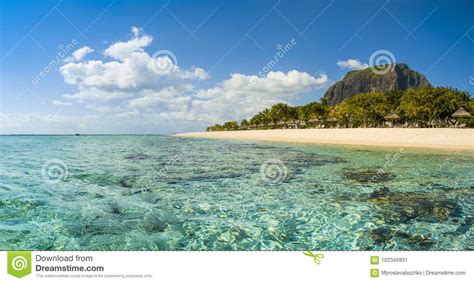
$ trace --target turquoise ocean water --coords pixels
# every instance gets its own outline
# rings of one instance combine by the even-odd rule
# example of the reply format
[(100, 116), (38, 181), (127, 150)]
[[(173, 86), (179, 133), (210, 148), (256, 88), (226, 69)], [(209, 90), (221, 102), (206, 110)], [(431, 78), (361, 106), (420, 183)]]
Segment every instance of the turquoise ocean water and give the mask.
[(408, 149), (371, 149), (356, 147), (315, 146), (198, 139), (162, 136), (1, 136), (0, 141), (0, 249), (69, 250), (474, 250), (474, 214), (473, 153), (415, 151)]

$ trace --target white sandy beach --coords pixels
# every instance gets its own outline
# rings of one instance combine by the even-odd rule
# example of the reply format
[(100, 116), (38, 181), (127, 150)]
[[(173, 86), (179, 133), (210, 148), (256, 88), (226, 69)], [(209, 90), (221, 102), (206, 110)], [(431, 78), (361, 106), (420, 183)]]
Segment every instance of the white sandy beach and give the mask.
[(406, 147), (445, 150), (455, 150), (474, 151), (474, 129), (434, 128), (419, 128), (415, 129), (399, 128), (353, 128), (351, 129), (286, 129), (264, 130), (236, 131), (208, 132), (197, 132), (176, 134), (176, 136), (206, 138), (241, 140), (267, 141), (297, 143), (318, 144), (351, 145), (366, 146), (397, 147)]

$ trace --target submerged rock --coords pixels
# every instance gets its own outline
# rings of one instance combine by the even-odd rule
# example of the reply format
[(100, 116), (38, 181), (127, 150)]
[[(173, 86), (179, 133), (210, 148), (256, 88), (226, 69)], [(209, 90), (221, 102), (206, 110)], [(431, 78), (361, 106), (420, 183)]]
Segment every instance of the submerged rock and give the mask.
[(129, 179), (130, 178), (124, 177), (122, 178), (120, 178), (118, 182), (120, 186), (127, 188), (132, 188), (133, 186), (134, 181)]
[(431, 239), (431, 235), (430, 233), (426, 235), (415, 235), (408, 238), (407, 241), (409, 244), (413, 245), (417, 248), (419, 248), (424, 249), (429, 248), (434, 245), (434, 241)]
[(151, 219), (147, 219), (143, 224), (144, 229), (149, 233), (152, 233), (163, 232), (168, 228), (168, 224), (160, 219), (158, 218), (153, 218)]
[(371, 237), (375, 244), (379, 245), (383, 245), (393, 238), (395, 228), (393, 227), (386, 226), (384, 227), (377, 228), (371, 231), (370, 232)]
[(390, 190), (386, 187), (384, 187), (380, 188), (382, 189), (376, 190), (370, 195), (370, 198), (382, 198), (387, 196), (390, 192)]
[(152, 156), (145, 154), (140, 153), (136, 154), (132, 154), (125, 156), (125, 159), (130, 160), (136, 160), (134, 161), (143, 160), (150, 159), (151, 157)]
[(454, 233), (450, 233), (457, 236), (460, 235), (464, 234), (468, 232), (472, 226), (472, 225), (474, 222), (474, 217), (467, 217), (463, 223), (458, 227)]
[(435, 242), (431, 238), (431, 234), (429, 233), (425, 235), (417, 234), (413, 234), (401, 230), (397, 230), (394, 226), (384, 226), (371, 230), (369, 234), (370, 237), (376, 245), (385, 246), (393, 245), (397, 242), (401, 242), (411, 247), (411, 249), (422, 249), (424, 250), (433, 246)]
[(75, 174), (70, 176), (71, 179), (76, 179), (86, 183), (92, 184), (103, 187), (117, 186), (125, 188), (131, 188), (136, 187), (136, 185), (139, 181), (140, 175), (136, 174), (130, 174), (123, 176), (118, 176), (111, 173), (96, 173), (92, 174), (86, 173), (82, 173), (80, 174)]
[(367, 183), (371, 182), (376, 183), (389, 181), (394, 179), (395, 178), (395, 174), (389, 172), (385, 172), (385, 171), (381, 169), (377, 170), (372, 169), (362, 170), (357, 171), (355, 170), (347, 169), (343, 174), (346, 179), (354, 180), (361, 183)]
[(386, 223), (404, 223), (412, 219), (428, 222), (441, 222), (445, 221), (451, 216), (458, 216), (462, 214), (461, 208), (457, 201), (445, 197), (438, 194), (429, 193), (407, 192), (391, 192), (388, 188), (384, 187), (373, 192), (369, 197), (369, 201), (373, 203), (379, 210), (383, 217)]
[(113, 214), (122, 214), (124, 211), (123, 207), (122, 207), (117, 203), (113, 202), (115, 203), (111, 203), (109, 207), (109, 211), (107, 211)]
[(429, 182), (428, 184), (428, 188), (429, 187), (434, 190), (448, 190), (452, 188), (443, 184), (433, 182)]
[(159, 179), (163, 182), (165, 182), (168, 184), (179, 184), (183, 182), (213, 182), (217, 180), (224, 179), (236, 179), (245, 175), (241, 172), (222, 172), (210, 171), (212, 172), (195, 173), (188, 175), (182, 175), (164, 176)]
[(465, 224), (466, 223), (464, 223), (460, 225), (453, 234), (456, 235), (460, 235), (464, 234), (468, 232), (470, 228), (470, 226)]
[(127, 192), (128, 193), (124, 193), (124, 195), (131, 196), (140, 194), (144, 193), (148, 193), (152, 191), (151, 190), (150, 188), (141, 188), (136, 190), (135, 190)]

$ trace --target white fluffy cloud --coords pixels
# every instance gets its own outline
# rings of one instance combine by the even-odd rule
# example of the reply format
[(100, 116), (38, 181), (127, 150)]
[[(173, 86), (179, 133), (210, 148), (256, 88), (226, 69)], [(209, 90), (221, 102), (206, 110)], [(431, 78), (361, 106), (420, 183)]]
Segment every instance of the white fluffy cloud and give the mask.
[(337, 65), (341, 67), (343, 69), (358, 70), (365, 69), (369, 67), (369, 65), (365, 63), (363, 63), (358, 59), (350, 59), (343, 61), (339, 60), (337, 63)]
[(136, 52), (143, 53), (143, 48), (147, 46), (151, 43), (153, 39), (151, 36), (143, 34), (141, 30), (136, 27), (132, 27), (133, 38), (125, 42), (119, 42), (115, 43), (110, 46), (104, 51), (104, 55), (117, 59), (121, 60), (131, 56)]
[(72, 56), (66, 58), (64, 61), (67, 63), (78, 61), (82, 60), (87, 54), (94, 52), (94, 49), (91, 48), (87, 46), (85, 46), (76, 50), (72, 53)]
[(98, 88), (92, 87), (90, 88), (86, 88), (72, 94), (64, 94), (63, 97), (65, 98), (77, 100), (81, 101), (86, 100), (90, 100), (107, 101), (115, 99), (125, 98), (131, 96), (131, 94), (127, 92), (119, 91), (110, 91)]
[(107, 62), (96, 60), (75, 63), (71, 62), (64, 65), (59, 70), (68, 84), (79, 86), (79, 92), (74, 94), (68, 94), (63, 97), (77, 99), (86, 99), (107, 100), (132, 96), (143, 90), (150, 89), (155, 90), (195, 80), (204, 80), (209, 77), (205, 70), (201, 68), (193, 68), (186, 70), (179, 68), (173, 60), (175, 55), (171, 53), (160, 53), (156, 56), (150, 56), (143, 48), (149, 45), (152, 41), (153, 37), (143, 34), (137, 27), (132, 28), (133, 37), (128, 41), (115, 43), (110, 46), (104, 51), (104, 55), (111, 57), (116, 60)]
[[(75, 91), (61, 95), (64, 99), (86, 102), (85, 108), (93, 113), (78, 119), (75, 127), (79, 129), (85, 125), (94, 127), (94, 119), (100, 119), (102, 127), (106, 127), (109, 120), (112, 128), (121, 125), (116, 121), (123, 121), (123, 127), (133, 127), (134, 131), (147, 126), (180, 125), (180, 129), (189, 129), (191, 124), (201, 126), (212, 123), (248, 118), (265, 108), (280, 102), (288, 103), (302, 94), (310, 92), (328, 84), (328, 77), (324, 74), (317, 76), (295, 70), (287, 72), (272, 71), (263, 76), (250, 75), (237, 73), (231, 74), (229, 78), (205, 88), (198, 88), (196, 82), (208, 79), (209, 75), (204, 69), (196, 67), (187, 69), (180, 68), (174, 55), (169, 51), (161, 50), (152, 56), (144, 49), (151, 44), (153, 38), (136, 27), (132, 27), (131, 38), (127, 41), (122, 41), (111, 44), (103, 53), (105, 60), (80, 61), (93, 49), (86, 46), (75, 51), (70, 61), (59, 68), (66, 83), (76, 87)], [(69, 117), (63, 118), (44, 116), (36, 118), (44, 121), (55, 118), (66, 123), (73, 123), (74, 119)], [(71, 105), (69, 101), (54, 100), (53, 105)], [(347, 66), (355, 66), (351, 60), (346, 61)]]
[(101, 105), (91, 104), (86, 106), (87, 109), (95, 111), (101, 113), (116, 113), (121, 112), (124, 110), (120, 107), (114, 107), (107, 105)]
[(140, 97), (132, 99), (128, 101), (128, 105), (132, 108), (141, 108), (157, 106), (163, 109), (185, 111), (187, 110), (189, 102), (191, 102), (191, 96), (187, 95), (192, 91), (193, 85), (185, 85), (180, 87), (174, 86), (167, 87), (160, 90), (144, 90), (140, 92)]
[[(139, 91), (131, 98), (129, 92), (117, 92), (86, 88), (75, 94), (65, 96), (79, 100), (93, 101), (85, 107), (94, 114), (79, 116), (53, 115), (38, 113), (0, 113), (0, 133), (140, 133), (153, 131), (157, 129), (163, 132), (173, 132), (197, 130), (211, 123), (221, 123), (227, 120), (238, 120), (252, 116), (257, 112), (278, 102), (287, 102), (298, 95), (327, 84), (328, 78), (324, 74), (317, 77), (312, 76), (306, 73), (293, 70), (287, 73), (279, 72), (270, 72), (264, 77), (239, 74), (232, 74), (229, 79), (223, 81), (212, 88), (195, 90), (192, 84), (169, 86), (158, 89), (143, 89)], [(122, 99), (119, 104), (109, 105), (104, 103), (111, 99)], [(55, 105), (66, 103), (58, 100)]]
[(80, 86), (86, 87), (127, 89), (135, 89), (156, 88), (177, 83), (183, 80), (201, 80), (209, 78), (207, 74), (202, 68), (195, 68), (188, 70), (182, 70), (176, 67), (168, 73), (161, 72), (160, 67), (160, 61), (168, 60), (164, 58), (152, 58), (145, 52), (135, 52), (128, 57), (120, 61), (105, 62), (101, 61), (92, 61), (77, 63), (68, 63), (60, 68), (61, 73), (67, 83)]
[(265, 77), (251, 76), (240, 74), (232, 74), (230, 79), (223, 81), (218, 87), (198, 91), (196, 94), (196, 99), (192, 101), (191, 106), (196, 119), (215, 121), (230, 119), (239, 119), (246, 118), (267, 107), (279, 102), (287, 102), (299, 94), (305, 93), (317, 87), (325, 85), (328, 81), (327, 75), (323, 74), (318, 77), (314, 77), (304, 72), (293, 70), (287, 73), (279, 72), (269, 72)]
[(65, 102), (57, 100), (53, 100), (52, 103), (53, 105), (60, 106), (69, 106), (73, 104), (69, 102)]

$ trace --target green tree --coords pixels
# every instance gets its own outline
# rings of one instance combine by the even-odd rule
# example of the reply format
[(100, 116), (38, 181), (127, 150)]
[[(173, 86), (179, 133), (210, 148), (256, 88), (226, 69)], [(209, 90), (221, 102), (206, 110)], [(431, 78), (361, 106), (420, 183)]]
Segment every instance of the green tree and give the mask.
[(330, 116), (334, 116), (348, 125), (357, 127), (364, 126), (362, 127), (372, 126), (376, 126), (380, 124), (384, 121), (384, 116), (388, 113), (389, 109), (386, 98), (383, 93), (365, 93), (361, 94), (355, 95), (345, 100), (330, 111), (334, 113)]
[(297, 119), (297, 111), (292, 107), (286, 104), (282, 103), (278, 103), (278, 104), (272, 106), (270, 110), (269, 117), (270, 121), (276, 123), (283, 120), (293, 120)]
[(249, 122), (245, 119), (243, 119), (240, 124), (241, 127), (245, 127), (249, 126)]
[(430, 89), (432, 93), (433, 92), (435, 99), (433, 104), (435, 111), (434, 115), (440, 119), (445, 119), (449, 117), (460, 107), (468, 108), (470, 100), (469, 94), (452, 88), (438, 87)]
[(434, 94), (429, 87), (424, 88), (414, 89), (408, 89), (403, 95), (400, 100), (399, 110), (403, 118), (410, 122), (414, 122), (419, 123), (423, 125), (427, 125), (427, 123), (436, 117), (436, 113), (434, 104), (435, 98)]
[(215, 124), (215, 125), (207, 127), (206, 131), (223, 131), (224, 129), (224, 127), (219, 124)]
[[(271, 122), (276, 123), (280, 121), (294, 121), (298, 120), (305, 121), (315, 117), (324, 120), (330, 117), (335, 117), (347, 127), (358, 127), (377, 126), (384, 122), (384, 116), (393, 111), (400, 115), (402, 123), (406, 121), (419, 123), (423, 126), (433, 126), (438, 120), (442, 124), (461, 106), (474, 115), (474, 103), (470, 94), (453, 88), (441, 87), (425, 87), (413, 89), (390, 91), (386, 93), (364, 93), (355, 95), (334, 106), (329, 105), (327, 99), (322, 98), (320, 102), (312, 102), (306, 105), (293, 107), (283, 103), (276, 104), (257, 113), (249, 121), (243, 120), (240, 124), (241, 126), (254, 125), (267, 125)], [(221, 125), (217, 124), (207, 127), (206, 131), (238, 130), (238, 122), (231, 121)], [(467, 126), (474, 127), (474, 118), (467, 120)]]
[(238, 123), (235, 121), (231, 121), (229, 122), (225, 122), (223, 126), (224, 130), (227, 131), (237, 130), (239, 127)]
[(323, 119), (327, 116), (327, 112), (329, 107), (328, 105), (325, 106), (321, 103), (316, 102), (312, 102), (299, 108), (299, 114), (298, 112), (299, 120), (301, 120), (307, 122), (309, 119), (314, 118), (319, 118)]

